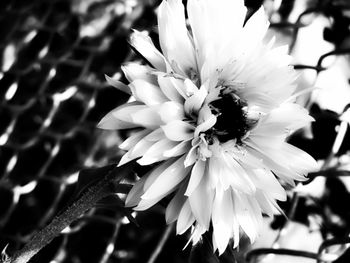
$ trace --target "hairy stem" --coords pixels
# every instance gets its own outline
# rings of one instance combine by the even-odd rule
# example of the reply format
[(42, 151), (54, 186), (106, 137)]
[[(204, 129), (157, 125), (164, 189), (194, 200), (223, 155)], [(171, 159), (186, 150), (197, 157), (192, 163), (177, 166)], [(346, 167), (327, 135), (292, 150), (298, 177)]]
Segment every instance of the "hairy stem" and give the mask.
[(86, 211), (95, 206), (96, 203), (103, 198), (111, 194), (111, 189), (113, 189), (116, 182), (120, 181), (130, 170), (131, 163), (124, 166), (112, 168), (105, 176), (105, 177), (96, 184), (91, 186), (71, 205), (65, 210), (53, 219), (51, 223), (41, 230), (37, 232), (29, 242), (24, 247), (13, 254), (13, 256), (3, 258), (2, 262), (7, 263), (26, 263), (36, 254), (56, 237), (60, 234), (63, 229), (64, 229), (81, 216)]

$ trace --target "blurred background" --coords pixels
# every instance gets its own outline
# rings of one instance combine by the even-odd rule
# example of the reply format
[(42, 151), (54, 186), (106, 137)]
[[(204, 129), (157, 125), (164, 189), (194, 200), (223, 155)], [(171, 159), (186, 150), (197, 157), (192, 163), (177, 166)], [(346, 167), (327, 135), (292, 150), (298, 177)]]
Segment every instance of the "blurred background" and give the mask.
[[(117, 162), (121, 154), (117, 146), (126, 134), (99, 130), (95, 126), (106, 113), (128, 100), (127, 96), (106, 83), (104, 75), (114, 76), (127, 83), (119, 69), (122, 64), (131, 60), (141, 60), (129, 49), (128, 40), (132, 28), (147, 32), (157, 43), (156, 10), (160, 0), (0, 0), (0, 251), (7, 245), (6, 251), (10, 254), (29, 241), (35, 230), (42, 228), (66, 205), (71, 201), (77, 187), (79, 171), (84, 168), (98, 167)], [(134, 214), (138, 225), (129, 222), (119, 204), (111, 202), (94, 208), (67, 229), (30, 262), (71, 263), (88, 262), (95, 263), (174, 262), (236, 262), (277, 262), (350, 262), (349, 238), (350, 228), (350, 136), (348, 131), (350, 94), (350, 0), (245, 0), (250, 15), (264, 3), (271, 25), (267, 38), (276, 35), (276, 45), (289, 45), (295, 68), (299, 73), (298, 90), (307, 92), (298, 98), (299, 102), (309, 109), (315, 120), (310, 127), (293, 135), (289, 141), (308, 152), (320, 162), (321, 171), (310, 175), (309, 180), (288, 191), (288, 201), (280, 204), (289, 220), (283, 216), (267, 219), (260, 238), (252, 247), (244, 237), (238, 251), (227, 250), (220, 258), (212, 254), (207, 237), (196, 247), (183, 249), (189, 236), (176, 236), (172, 228), (165, 225), (164, 207), (160, 204), (145, 212)], [(128, 180), (135, 180), (134, 174)]]

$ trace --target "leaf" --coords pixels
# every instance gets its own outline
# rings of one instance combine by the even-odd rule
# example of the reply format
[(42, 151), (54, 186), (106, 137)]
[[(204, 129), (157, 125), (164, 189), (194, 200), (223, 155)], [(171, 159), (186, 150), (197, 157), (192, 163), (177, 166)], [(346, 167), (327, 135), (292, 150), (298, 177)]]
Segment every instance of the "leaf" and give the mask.
[(123, 215), (121, 216), (126, 216), (130, 222), (132, 222), (136, 225), (138, 226), (138, 224), (136, 220), (132, 215), (133, 210), (130, 208), (126, 208), (123, 199), (122, 201), (118, 195), (111, 195), (107, 197), (106, 197), (99, 201), (96, 205), (97, 208), (102, 208), (114, 211), (117, 211), (121, 213)]
[(86, 190), (92, 185), (98, 182), (103, 179), (106, 175), (116, 167), (116, 164), (112, 164), (102, 167), (96, 168), (92, 168), (81, 170), (79, 174), (78, 181), (74, 196), (78, 197)]

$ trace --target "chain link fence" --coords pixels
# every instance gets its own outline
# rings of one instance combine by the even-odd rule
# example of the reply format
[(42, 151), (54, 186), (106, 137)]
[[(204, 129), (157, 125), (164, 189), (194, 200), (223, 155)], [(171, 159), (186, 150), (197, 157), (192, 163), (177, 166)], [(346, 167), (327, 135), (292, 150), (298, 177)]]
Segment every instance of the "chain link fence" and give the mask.
[[(120, 155), (117, 146), (124, 134), (97, 130), (95, 125), (106, 113), (129, 98), (122, 93), (106, 84), (103, 74), (116, 75), (126, 82), (120, 71), (121, 64), (132, 59), (138, 59), (128, 46), (128, 38), (132, 28), (149, 31), (151, 36), (156, 38), (156, 19), (155, 10), (161, 1), (149, 0), (63, 0), (45, 1), (5, 0), (0, 3), (0, 238), (0, 248), (6, 248), (10, 252), (19, 248), (31, 238), (35, 230), (42, 228), (69, 202), (75, 190), (79, 171), (84, 168), (116, 162)], [(302, 97), (300, 101), (308, 106), (315, 120), (310, 130), (293, 136), (290, 141), (324, 162), (322, 171), (311, 175), (309, 181), (292, 191), (288, 202), (280, 204), (290, 220), (278, 216), (267, 224), (269, 233), (273, 238), (269, 244), (259, 244), (252, 248), (243, 241), (239, 252), (227, 252), (219, 259), (223, 262), (233, 262), (233, 253), (238, 262), (348, 262), (350, 253), (348, 249), (350, 224), (350, 209), (346, 206), (350, 200), (350, 184), (347, 179), (350, 161), (347, 155), (350, 143), (347, 131), (346, 106), (350, 101), (348, 72), (350, 47), (350, 4), (347, 0), (291, 1), (286, 0), (274, 1), (270, 0), (264, 2), (272, 23), (271, 31), (281, 42), (290, 46), (291, 53), (296, 57), (295, 68), (301, 72), (299, 80), (300, 90), (314, 85), (322, 91), (315, 91)], [(162, 206), (157, 206), (146, 212), (137, 214), (136, 218), (140, 226), (129, 222), (117, 208), (104, 206), (93, 209), (68, 228), (46, 248), (34, 258), (32, 262), (151, 262), (187, 262), (189, 258), (200, 258), (194, 249), (181, 251), (187, 240), (187, 236), (175, 236), (171, 227), (165, 227)], [(304, 227), (310, 235), (316, 232), (321, 238), (316, 250), (299, 249), (285, 240), (293, 240), (291, 229), (297, 226)], [(245, 1), (252, 12), (259, 7), (258, 1)]]

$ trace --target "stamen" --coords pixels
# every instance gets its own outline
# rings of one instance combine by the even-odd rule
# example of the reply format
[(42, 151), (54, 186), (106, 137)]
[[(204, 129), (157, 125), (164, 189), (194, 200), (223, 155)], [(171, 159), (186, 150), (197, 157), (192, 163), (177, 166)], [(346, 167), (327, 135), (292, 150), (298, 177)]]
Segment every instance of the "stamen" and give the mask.
[(244, 108), (246, 105), (238, 96), (232, 93), (225, 94), (221, 94), (219, 99), (214, 101), (209, 104), (212, 113), (216, 115), (217, 119), (216, 123), (212, 129), (207, 132), (207, 138), (209, 143), (213, 140), (209, 138), (213, 136), (217, 137), (220, 142), (226, 142), (235, 138), (239, 144), (244, 136), (245, 136), (250, 127), (248, 119)]

